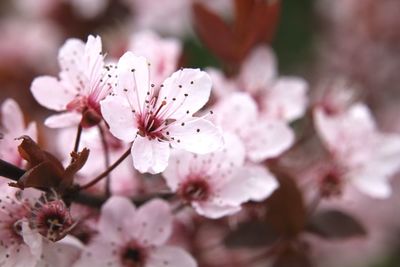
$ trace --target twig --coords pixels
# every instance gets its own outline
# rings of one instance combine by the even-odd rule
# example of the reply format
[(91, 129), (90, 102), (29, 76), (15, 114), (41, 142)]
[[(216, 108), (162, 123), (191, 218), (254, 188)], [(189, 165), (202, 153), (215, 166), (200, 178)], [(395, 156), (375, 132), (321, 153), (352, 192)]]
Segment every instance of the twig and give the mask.
[(129, 147), (126, 152), (113, 164), (106, 170), (101, 174), (88, 183), (80, 187), (80, 190), (83, 190), (88, 188), (92, 186), (98, 182), (105, 177), (113, 170), (125, 159), (130, 155), (131, 150)]
[(78, 152), (79, 146), (80, 141), (82, 132), (82, 128), (81, 124), (79, 124), (77, 129), (77, 133), (76, 135), (74, 147), (73, 151), (76, 152)]
[[(106, 169), (109, 168), (110, 164), (110, 160), (109, 149), (106, 138), (105, 139), (105, 134), (100, 124), (99, 123), (98, 127), (101, 138), (102, 145), (103, 149), (105, 165)], [(110, 176), (108, 173), (106, 177), (105, 192), (106, 196), (110, 196), (111, 195), (110, 182)]]

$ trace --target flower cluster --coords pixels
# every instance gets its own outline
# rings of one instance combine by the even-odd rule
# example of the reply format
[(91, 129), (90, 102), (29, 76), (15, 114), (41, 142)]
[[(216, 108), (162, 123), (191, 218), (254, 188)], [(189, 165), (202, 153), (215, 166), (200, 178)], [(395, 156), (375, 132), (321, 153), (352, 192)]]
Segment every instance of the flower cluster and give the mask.
[[(41, 117), (47, 117), (42, 125), (29, 121), (36, 116), (21, 109), (15, 100), (8, 98), (0, 105), (0, 266), (10, 267), (69, 266), (139, 267), (254, 266), (312, 266), (311, 244), (322, 238), (327, 240), (363, 237), (368, 233), (363, 222), (342, 210), (325, 208), (334, 200), (344, 204), (347, 199), (386, 199), (395, 194), (391, 179), (400, 169), (400, 135), (381, 130), (372, 108), (355, 93), (355, 87), (335, 82), (324, 87), (322, 96), (313, 95), (312, 87), (306, 79), (292, 75), (279, 75), (278, 59), (266, 41), (272, 38), (279, 8), (279, 1), (234, 0), (234, 6), (223, 0), (220, 6), (212, 1), (178, 1), (162, 4), (163, 8), (179, 13), (163, 25), (159, 21), (163, 14), (151, 14), (150, 10), (161, 3), (154, 1), (116, 1), (139, 12), (133, 20), (139, 29), (127, 37), (111, 31), (102, 38), (98, 35), (89, 35), (85, 41), (77, 38), (67, 38), (58, 51), (58, 66), (44, 68), (30, 80), (30, 93), (39, 105), (49, 110), (39, 110)], [(199, 34), (200, 40), (222, 63), (221, 67), (189, 68), (187, 47), (191, 45), (173, 37), (163, 37), (143, 26), (157, 24), (155, 28), (169, 31), (177, 26), (176, 37), (191, 29), (181, 22), (195, 20), (193, 29)], [(69, 8), (88, 21), (109, 10), (112, 1), (103, 0), (96, 9), (87, 1), (71, 1)], [(235, 11), (230, 21), (222, 19), (219, 12), (229, 6)], [(44, 10), (50, 14), (62, 6), (41, 0)], [(19, 7), (29, 13), (29, 1)]]

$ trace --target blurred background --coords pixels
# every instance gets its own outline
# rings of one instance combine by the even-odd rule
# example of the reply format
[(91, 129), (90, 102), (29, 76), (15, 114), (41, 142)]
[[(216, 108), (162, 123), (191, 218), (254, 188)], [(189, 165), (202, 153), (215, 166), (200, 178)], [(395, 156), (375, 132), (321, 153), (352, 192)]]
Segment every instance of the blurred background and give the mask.
[[(215, 67), (223, 69), (227, 75), (234, 75), (251, 48), (260, 43), (270, 44), (277, 55), (280, 74), (302, 76), (310, 83), (310, 104), (335, 80), (344, 80), (356, 89), (357, 98), (366, 102), (373, 112), (381, 129), (400, 133), (400, 118), (399, 114), (400, 92), (400, 0), (294, 0), (248, 0), (269, 7), (252, 20), (244, 12), (239, 23), (234, 0), (28, 0), (1, 0), (0, 8), (0, 103), (9, 97), (17, 99), (28, 121), (35, 120), (39, 122), (39, 139), (45, 145), (52, 142), (43, 136), (51, 136), (51, 131), (41, 123), (51, 112), (37, 104), (29, 90), (33, 78), (40, 75), (57, 75), (59, 70), (57, 59), (58, 50), (67, 38), (76, 37), (85, 41), (89, 34), (98, 34), (103, 38), (104, 50), (109, 56), (117, 58), (127, 49), (130, 38), (136, 32), (143, 30), (152, 30), (164, 37), (173, 37), (181, 40), (183, 49), (178, 64), (183, 67)], [(347, 208), (369, 225), (369, 232), (365, 237), (342, 240), (316, 240), (312, 237), (304, 239), (308, 246), (307, 253), (315, 266), (339, 266), (400, 267), (400, 184), (397, 176), (393, 180), (394, 196), (387, 200), (374, 200), (366, 198), (356, 203), (345, 204)], [(258, 36), (247, 43), (234, 44), (240, 48), (231, 55), (221, 54), (221, 47), (226, 48), (227, 43), (216, 44), (214, 36), (220, 36), (223, 40), (223, 33), (211, 23), (216, 17), (232, 26), (246, 38), (247, 34)], [(309, 266), (307, 260), (300, 259), (297, 266)], [(344, 206), (338, 201), (329, 205)]]

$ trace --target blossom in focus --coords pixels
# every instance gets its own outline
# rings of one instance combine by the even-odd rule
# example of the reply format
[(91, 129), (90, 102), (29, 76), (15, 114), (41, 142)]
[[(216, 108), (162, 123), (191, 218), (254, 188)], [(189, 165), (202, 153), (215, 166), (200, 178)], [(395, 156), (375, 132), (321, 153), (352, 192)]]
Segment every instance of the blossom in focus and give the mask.
[(280, 120), (263, 118), (259, 113), (256, 103), (250, 95), (246, 93), (241, 93), (237, 92), (217, 103), (214, 109), (215, 114), (214, 118), (216, 125), (220, 126), (227, 132), (236, 134), (244, 144), (247, 158), (254, 162), (260, 162), (266, 159), (276, 157), (289, 148), (293, 144), (294, 138), (294, 134), (291, 128), (284, 122)]
[(26, 134), (36, 141), (37, 137), (37, 132), (36, 123), (34, 122), (29, 123), (27, 127), (25, 125), (23, 113), (17, 103), (12, 99), (8, 99), (3, 102), (1, 109), (1, 124), (0, 131), (1, 135), (0, 142), (0, 158), (6, 161), (19, 167), (23, 167), (23, 160), (19, 154), (16, 148), (19, 142), (14, 139)]
[(197, 69), (183, 69), (173, 73), (159, 88), (149, 82), (151, 76), (148, 61), (143, 57), (137, 56), (128, 51), (119, 59), (117, 71), (117, 84), (115, 93), (109, 96), (101, 102), (101, 111), (110, 128), (111, 133), (118, 138), (127, 142), (134, 142), (131, 148), (134, 167), (141, 172), (160, 173), (167, 167), (170, 150), (170, 145), (174, 148), (183, 149), (194, 153), (203, 154), (214, 151), (222, 146), (223, 140), (219, 129), (206, 119), (191, 116), (205, 105), (209, 98), (211, 87), (211, 80), (207, 74)]
[(167, 168), (163, 173), (169, 187), (172, 191), (177, 193), (183, 202), (190, 203), (198, 213), (206, 217), (213, 218), (218, 218), (235, 213), (241, 209), (241, 204), (250, 200), (257, 201), (262, 201), (272, 193), (278, 186), (278, 184), (274, 176), (261, 166), (251, 164), (247, 164), (243, 166), (245, 158), (245, 149), (239, 139), (234, 135), (226, 134), (225, 139), (225, 149), (210, 154), (202, 155), (197, 155), (182, 151), (178, 151), (173, 154)]
[(46, 119), (45, 124), (50, 127), (56, 128), (77, 125), (80, 123), (85, 127), (93, 126), (101, 121), (100, 101), (112, 90), (112, 84), (114, 67), (105, 65), (102, 50), (101, 38), (99, 36), (95, 37), (90, 35), (86, 44), (78, 39), (68, 39), (59, 51), (58, 59), (61, 70), (59, 74), (59, 79), (49, 76), (43, 76), (35, 78), (31, 86), (31, 91), (36, 100), (44, 107), (57, 111), (62, 111), (63, 113), (52, 116)]
[(355, 103), (346, 110), (339, 113), (331, 113), (327, 111), (322, 107), (315, 107), (314, 114), (315, 126), (319, 135), (334, 161), (337, 166), (334, 173), (336, 179), (353, 184), (357, 188), (364, 193), (373, 197), (380, 198), (384, 198), (390, 196), (391, 192), (391, 187), (388, 179), (400, 169), (400, 135), (380, 132), (375, 122), (369, 109), (365, 104), (359, 103)]
[(121, 267), (141, 266), (146, 267), (170, 266), (195, 267), (197, 265), (193, 258), (186, 252), (182, 249), (177, 247), (166, 245), (166, 243), (170, 237), (172, 229), (172, 216), (169, 205), (164, 201), (156, 199), (146, 203), (138, 209), (126, 198), (113, 196), (103, 205), (100, 218), (98, 224), (98, 230), (99, 234), (85, 249), (80, 258), (74, 267), (93, 266), (106, 267), (110, 266)]
[(131, 38), (128, 49), (137, 55), (145, 57), (150, 63), (150, 71), (154, 84), (159, 85), (176, 70), (181, 52), (182, 48), (180, 41), (174, 38), (162, 38), (152, 31), (144, 31), (133, 34)]

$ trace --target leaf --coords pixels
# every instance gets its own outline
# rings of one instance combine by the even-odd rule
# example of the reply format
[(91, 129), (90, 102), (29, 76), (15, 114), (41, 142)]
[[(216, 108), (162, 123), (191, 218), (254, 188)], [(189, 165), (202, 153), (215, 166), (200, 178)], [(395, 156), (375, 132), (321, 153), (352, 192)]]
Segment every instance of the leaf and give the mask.
[(224, 241), (225, 245), (229, 248), (240, 248), (244, 247), (249, 248), (256, 248), (268, 246), (272, 245), (278, 240), (279, 236), (271, 227), (268, 227), (266, 223), (262, 221), (249, 221), (251, 222), (246, 222), (239, 225), (238, 228), (232, 231), (225, 237)]
[(67, 167), (65, 171), (65, 178), (70, 177), (71, 177), (74, 175), (83, 167), (87, 160), (89, 155), (89, 149), (85, 148), (80, 152), (72, 152), (71, 155), (72, 160), (70, 164)]
[(232, 31), (228, 25), (218, 16), (216, 14), (209, 10), (201, 4), (195, 3), (193, 6), (194, 22), (196, 30), (201, 39), (206, 47), (210, 50), (219, 58), (225, 61), (230, 62), (237, 62), (237, 57), (233, 49), (234, 41)]
[(307, 227), (308, 231), (317, 235), (323, 237), (327, 239), (341, 239), (364, 236), (368, 233), (361, 223), (351, 216), (341, 211), (337, 210), (325, 210), (323, 211), (318, 211), (311, 217)]
[(23, 140), (21, 144), (18, 147), (18, 151), (21, 157), (27, 161), (32, 165), (30, 166), (35, 166), (43, 162), (48, 161), (53, 163), (55, 168), (57, 168), (61, 171), (64, 169), (60, 161), (51, 154), (46, 151), (41, 149), (36, 142), (32, 140), (29, 136), (25, 135), (15, 139), (18, 140)]
[(293, 179), (286, 175), (282, 174), (275, 174), (278, 180), (280, 185), (278, 189), (268, 198), (266, 202), (268, 210), (266, 214), (266, 221), (277, 232), (286, 237), (294, 237), (304, 230), (306, 222), (307, 213), (304, 204), (302, 193)]
[(35, 166), (24, 173), (19, 179), (16, 183), (11, 183), (8, 185), (15, 187), (19, 187), (17, 188), (23, 189), (31, 187), (42, 189), (53, 188), (57, 188), (61, 181), (61, 177), (62, 173), (60, 173), (58, 169), (54, 168), (54, 166), (50, 161), (45, 161)]

